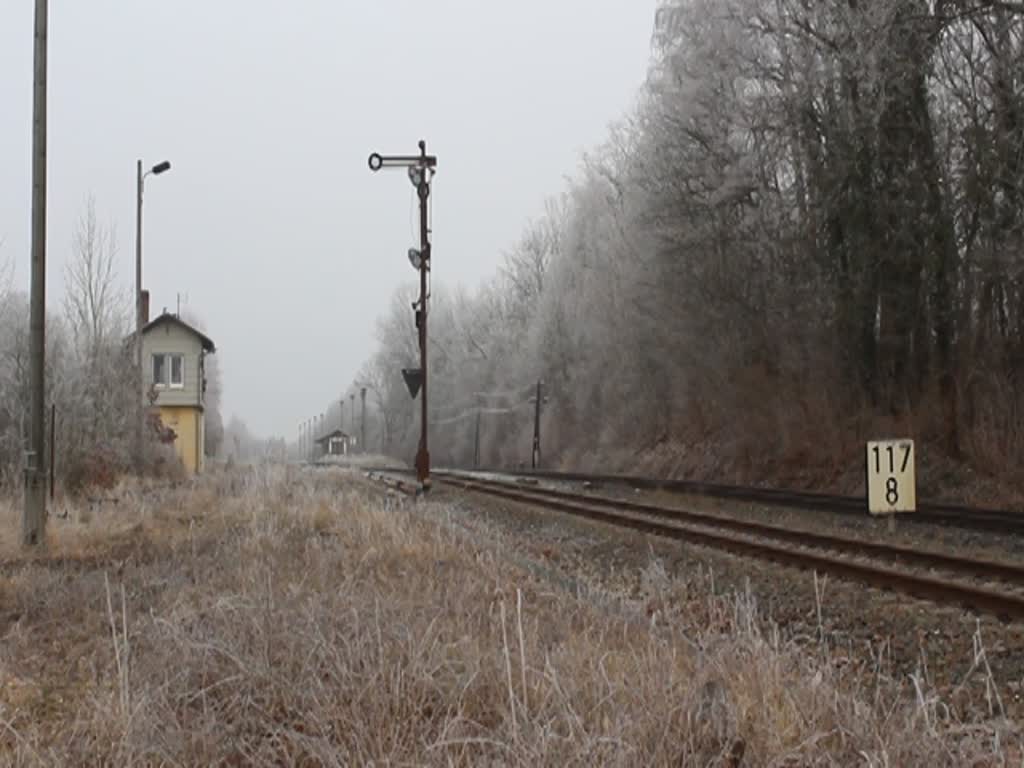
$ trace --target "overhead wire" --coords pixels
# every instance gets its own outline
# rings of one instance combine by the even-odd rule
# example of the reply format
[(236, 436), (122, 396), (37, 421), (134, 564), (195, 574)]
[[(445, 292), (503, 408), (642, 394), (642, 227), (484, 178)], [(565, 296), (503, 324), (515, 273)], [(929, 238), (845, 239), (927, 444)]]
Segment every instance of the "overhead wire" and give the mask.
[(514, 389), (501, 392), (473, 392), (474, 396), (484, 398), (510, 398), (527, 391), (532, 391), (536, 386), (536, 382), (531, 382)]
[(453, 404), (443, 405), (437, 405), (436, 410), (441, 411), (464, 410), (477, 408), (480, 404), (478, 399), (511, 399), (533, 391), (535, 384), (529, 384), (519, 388), (502, 392), (474, 392), (473, 396), (477, 400), (464, 400)]
[(502, 415), (512, 413), (533, 404), (529, 401), (525, 401), (517, 405), (506, 408), (476, 408), (465, 412), (457, 416), (439, 420), (431, 421), (429, 426), (440, 426), (457, 423), (469, 418), (474, 417), (478, 414), (485, 415)]

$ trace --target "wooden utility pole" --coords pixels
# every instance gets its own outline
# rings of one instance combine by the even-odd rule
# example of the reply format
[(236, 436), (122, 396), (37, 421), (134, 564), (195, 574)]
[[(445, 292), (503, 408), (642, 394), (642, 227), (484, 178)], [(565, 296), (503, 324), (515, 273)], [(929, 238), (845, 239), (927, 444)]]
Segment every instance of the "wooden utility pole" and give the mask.
[(55, 404), (51, 404), (49, 440), (49, 495), (51, 502), (55, 499), (55, 454), (56, 442), (55, 435), (56, 413), (56, 408)]
[(474, 446), (474, 469), (479, 469), (480, 465), (481, 432), (481, 419), (482, 413), (480, 405), (478, 405), (476, 417), (475, 439)]
[(540, 465), (541, 459), (540, 426), (542, 395), (542, 381), (538, 380), (536, 389), (535, 410), (534, 429), (532, 455), (532, 460), (531, 464), (533, 469), (537, 469)]
[(366, 434), (366, 400), (367, 388), (363, 386), (360, 391), (361, 400), (360, 441), (362, 449), (362, 453), (367, 453)]
[(142, 296), (142, 219), (143, 179), (142, 160), (138, 160), (136, 180), (136, 232), (135, 255), (136, 262), (135, 319), (135, 330), (134, 349), (137, 374), (139, 378), (138, 385), (140, 389), (138, 403), (139, 410), (135, 425), (135, 454), (136, 468), (140, 475), (144, 465), (144, 433), (147, 408), (146, 403), (146, 390), (142, 354), (143, 301)]
[[(323, 438), (326, 430), (326, 411), (320, 414), (319, 420), (318, 435), (317, 439)], [(315, 444), (314, 452), (317, 460), (324, 454), (320, 452), (319, 444)]]
[(29, 547), (42, 545), (45, 541), (46, 504), (45, 433), (45, 294), (47, 167), (47, 66), (48, 0), (36, 0), (34, 23), (34, 75), (33, 98), (32, 171), (30, 338), (30, 441), (25, 463), (25, 488), (22, 533), (22, 545)]

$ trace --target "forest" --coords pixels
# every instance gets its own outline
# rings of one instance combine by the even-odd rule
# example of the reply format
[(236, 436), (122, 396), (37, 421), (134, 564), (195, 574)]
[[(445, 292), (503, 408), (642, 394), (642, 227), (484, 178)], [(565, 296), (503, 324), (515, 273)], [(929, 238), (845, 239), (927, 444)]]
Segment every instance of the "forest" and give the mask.
[[(1019, 480), (1024, 452), (1024, 206), (1024, 3), (967, 0), (664, 0), (656, 14), (649, 74), (633, 109), (610, 128), (606, 141), (583, 158), (578, 173), (508, 249), (499, 272), (478, 289), (452, 288), (459, 276), (445, 274), (443, 253), (435, 257), (430, 323), (431, 451), (434, 465), (529, 465), (537, 381), (543, 381), (541, 428), (544, 466), (704, 473), (721, 479), (807, 476), (816, 482), (857, 465), (866, 438), (895, 435), (915, 437), (930, 455)], [(370, 450), (412, 457), (419, 434), (418, 405), (409, 399), (399, 369), (417, 365), (412, 284), (399, 289), (378, 325), (378, 346), (349, 391), (367, 387), (373, 422)]]

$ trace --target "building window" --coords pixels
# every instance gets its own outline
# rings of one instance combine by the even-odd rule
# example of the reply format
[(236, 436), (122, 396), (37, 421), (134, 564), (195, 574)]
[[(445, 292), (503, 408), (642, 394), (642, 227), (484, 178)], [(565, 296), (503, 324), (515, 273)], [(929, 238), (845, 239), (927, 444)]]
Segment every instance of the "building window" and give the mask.
[(184, 373), (183, 369), (184, 363), (182, 355), (170, 355), (170, 387), (184, 388)]
[(184, 356), (180, 354), (153, 354), (153, 381), (155, 386), (159, 388), (184, 388)]

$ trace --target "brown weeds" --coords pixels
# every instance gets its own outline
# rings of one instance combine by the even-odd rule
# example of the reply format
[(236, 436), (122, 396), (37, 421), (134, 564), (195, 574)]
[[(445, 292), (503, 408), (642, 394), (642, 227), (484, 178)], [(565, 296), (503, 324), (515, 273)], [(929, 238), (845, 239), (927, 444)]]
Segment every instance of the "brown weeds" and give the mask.
[[(98, 558), (79, 567), (39, 560), (12, 567), (3, 583), (4, 642), (0, 654), (0, 745), (5, 763), (16, 765), (336, 765), (403, 764), (455, 765), (995, 765), (1015, 754), (1012, 728), (992, 725), (956, 728), (926, 691), (915, 701), (883, 682), (852, 681), (825, 658), (811, 658), (761, 633), (752, 599), (687, 596), (687, 604), (711, 617), (703, 631), (682, 633), (671, 614), (619, 611), (572, 595), (518, 567), (446, 522), (443, 508), (383, 499), (349, 475), (270, 469), (241, 478), (215, 478), (121, 512), (123, 523), (93, 519), (105, 531), (129, 530), (135, 547), (125, 560)], [(81, 536), (95, 553), (95, 532), (56, 530), (65, 554)], [(675, 584), (662, 572), (647, 576), (665, 605)]]

